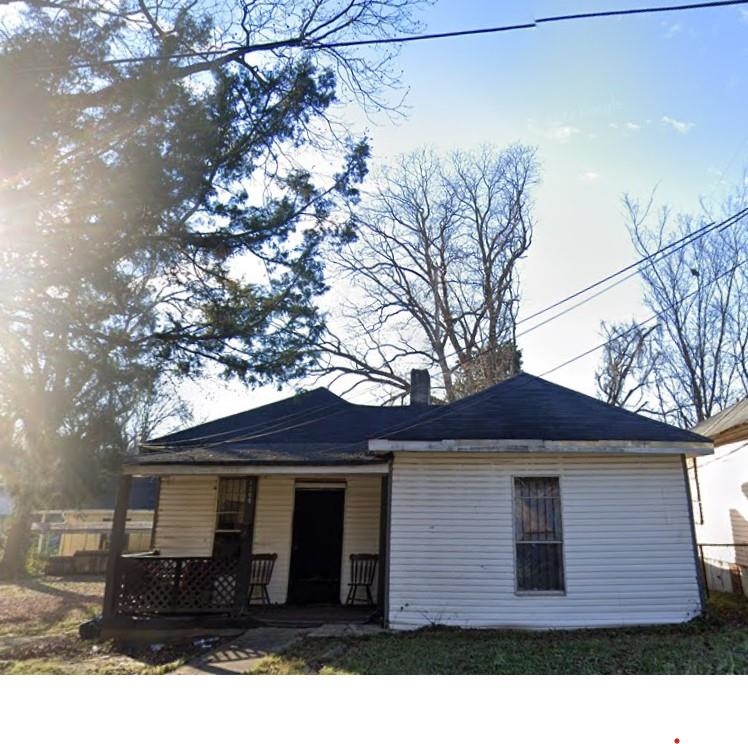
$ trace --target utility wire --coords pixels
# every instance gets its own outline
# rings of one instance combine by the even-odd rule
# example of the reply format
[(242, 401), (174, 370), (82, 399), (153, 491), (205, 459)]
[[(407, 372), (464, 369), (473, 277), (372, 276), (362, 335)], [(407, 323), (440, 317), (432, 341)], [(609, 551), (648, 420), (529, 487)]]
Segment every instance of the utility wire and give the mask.
[[(604, 347), (608, 341), (615, 340), (627, 334), (634, 328), (640, 328), (663, 315), (668, 311), (678, 306), (698, 293), (699, 288), (669, 305), (640, 323), (633, 324), (630, 328), (608, 340), (566, 360), (541, 374), (535, 376), (542, 378), (577, 361), (582, 358)], [(402, 432), (410, 430), (424, 423), (430, 423), (450, 413), (451, 406), (445, 406), (443, 411), (427, 411), (408, 425), (394, 429), (387, 430), (372, 438), (386, 438)], [(483, 390), (469, 397), (457, 402), (461, 410), (483, 403)], [(748, 259), (744, 259), (727, 270), (716, 276), (709, 281), (704, 283), (701, 288), (715, 283), (722, 278), (734, 272), (741, 266), (748, 263)]]
[[(659, 249), (653, 253), (634, 262), (555, 302), (517, 321), (517, 327), (562, 305), (598, 287), (628, 271), (650, 261), (657, 256), (664, 258), (661, 254), (672, 249), (676, 250), (687, 245), (684, 241), (690, 242), (706, 235), (716, 223), (712, 222)], [(747, 208), (732, 216), (748, 212)], [(633, 276), (639, 272), (634, 272)]]
[(610, 342), (618, 339), (628, 334), (635, 328), (642, 328), (649, 323), (661, 317), (667, 312), (695, 296), (704, 286), (708, 286), (714, 283), (720, 279), (734, 272), (743, 265), (748, 264), (748, 259), (745, 259), (723, 272), (685, 296), (667, 306), (643, 321), (633, 324), (624, 331), (589, 349), (544, 372), (539, 376), (543, 377), (552, 373), (604, 347)]
[[(640, 273), (642, 269), (638, 267), (645, 263), (654, 263), (663, 259), (680, 249), (705, 237), (714, 231), (721, 232), (732, 226), (748, 215), (748, 206), (717, 223), (712, 222), (685, 236), (659, 249), (653, 253), (565, 297), (517, 322), (517, 326), (552, 310), (619, 276), (632, 269), (637, 269), (592, 295), (525, 330), (517, 334), (515, 338), (519, 339), (527, 334), (540, 328), (558, 318), (596, 298)], [(496, 350), (489, 348), (478, 351), (469, 358), (470, 363)]]
[[(336, 408), (322, 415), (297, 421), (293, 420), (302, 413), (288, 415), (274, 421), (268, 428), (260, 429), (251, 426), (246, 428), (247, 434), (241, 435), (242, 428), (234, 429), (224, 434), (239, 434), (227, 439), (205, 442), (210, 436), (199, 437), (170, 444), (147, 445), (148, 450), (170, 450), (181, 447), (187, 442), (194, 442), (196, 446), (202, 441), (207, 447), (216, 447), (259, 439), (272, 434), (280, 433), (313, 424), (337, 414), (345, 409)], [(610, 342), (629, 334), (635, 328), (642, 328), (694, 296), (705, 286), (710, 286), (748, 262), (747, 258), (704, 283), (697, 289), (672, 303), (643, 321), (632, 325), (624, 331), (570, 358), (537, 376), (543, 378), (603, 348)], [(719, 223), (712, 223), (671, 244), (667, 248), (681, 247), (684, 240), (688, 239), (692, 242), (715, 230), (721, 232), (748, 214), (748, 208), (744, 208)], [(408, 426), (386, 431), (386, 435), (391, 435), (414, 428), (425, 420), (430, 422), (441, 417), (449, 412), (446, 406), (444, 411), (426, 411)], [(529, 329), (524, 334), (550, 322), (556, 318), (583, 303), (579, 303)], [(464, 405), (472, 405), (483, 400), (468, 401)], [(477, 358), (488, 352), (487, 350), (472, 357)], [(309, 414), (320, 409), (316, 408), (303, 413)], [(278, 427), (285, 420), (288, 425)], [(644, 260), (649, 260), (657, 254), (653, 254)], [(612, 276), (616, 276), (621, 272), (616, 272)], [(600, 282), (596, 282), (593, 286), (598, 286)], [(599, 296), (600, 292), (592, 297)], [(566, 301), (562, 300), (557, 305)]]
[(744, 5), (748, 4), (748, 0), (714, 0), (710, 2), (687, 3), (674, 5), (617, 9), (542, 17), (526, 23), (433, 33), (331, 42), (320, 42), (313, 39), (298, 37), (277, 41), (231, 47), (218, 50), (208, 50), (160, 55), (119, 58), (87, 63), (78, 63), (65, 66), (27, 68), (26, 72), (45, 72), (60, 69), (79, 69), (149, 62), (163, 62), (187, 59), (200, 59), (206, 61), (230, 62), (250, 53), (286, 48), (297, 48), (311, 50), (335, 49), (384, 45), (502, 33), (523, 30), (531, 30), (543, 25), (575, 21), (649, 14), (666, 13)]
[(517, 334), (517, 339), (535, 330), (596, 298), (642, 272), (643, 264), (654, 263), (703, 238), (715, 231), (722, 232), (748, 215), (748, 206), (721, 221), (717, 223), (712, 222), (682, 238), (667, 245), (622, 269), (617, 271), (598, 281), (548, 306), (517, 322), (517, 326), (531, 319), (548, 312), (630, 270), (636, 268), (633, 272), (624, 276), (618, 281), (605, 287), (596, 293)]
[[(144, 449), (161, 449), (175, 446), (211, 444), (210, 439), (218, 435), (208, 433), (198, 436), (181, 438), (173, 443), (143, 442), (140, 446)], [(263, 434), (270, 431), (267, 424), (249, 424), (220, 432), (220, 436), (235, 435), (237, 440), (242, 440), (241, 436), (246, 434), (247, 438), (258, 433)], [(299, 411), (279, 417), (273, 419), (271, 427), (274, 428), (281, 424), (289, 424), (297, 418), (326, 410), (330, 407), (321, 405), (304, 411)], [(183, 431), (200, 428), (210, 424), (214, 424), (219, 421), (241, 415), (241, 412), (200, 424), (196, 424)], [(156, 439), (166, 439), (173, 435), (165, 435)], [(231, 440), (218, 440), (222, 442), (235, 441)]]

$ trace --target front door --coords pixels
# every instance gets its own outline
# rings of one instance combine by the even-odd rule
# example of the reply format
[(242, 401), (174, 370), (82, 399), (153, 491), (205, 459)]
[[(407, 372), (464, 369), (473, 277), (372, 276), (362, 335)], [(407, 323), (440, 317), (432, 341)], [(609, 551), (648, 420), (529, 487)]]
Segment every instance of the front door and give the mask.
[(289, 602), (296, 604), (327, 603), (340, 603), (341, 562), (343, 527), (344, 489), (296, 489), (292, 536), (292, 546), (289, 583)]

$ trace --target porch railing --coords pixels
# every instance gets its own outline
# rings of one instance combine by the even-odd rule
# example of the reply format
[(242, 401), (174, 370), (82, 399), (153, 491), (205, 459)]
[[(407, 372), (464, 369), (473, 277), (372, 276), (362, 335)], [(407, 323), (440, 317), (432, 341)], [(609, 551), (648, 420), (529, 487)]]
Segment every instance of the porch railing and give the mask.
[(119, 557), (116, 574), (115, 615), (143, 615), (221, 613), (231, 612), (235, 606), (239, 563), (238, 558), (187, 557), (170, 557), (154, 555), (135, 555)]

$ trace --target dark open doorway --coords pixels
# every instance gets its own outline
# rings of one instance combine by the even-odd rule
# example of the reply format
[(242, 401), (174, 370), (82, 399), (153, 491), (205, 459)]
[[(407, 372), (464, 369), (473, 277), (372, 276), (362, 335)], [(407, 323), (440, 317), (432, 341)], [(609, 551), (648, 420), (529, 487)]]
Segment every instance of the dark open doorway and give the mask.
[(300, 489), (296, 490), (293, 522), (289, 590), (289, 602), (295, 604), (340, 603), (341, 562), (343, 530), (344, 489)]

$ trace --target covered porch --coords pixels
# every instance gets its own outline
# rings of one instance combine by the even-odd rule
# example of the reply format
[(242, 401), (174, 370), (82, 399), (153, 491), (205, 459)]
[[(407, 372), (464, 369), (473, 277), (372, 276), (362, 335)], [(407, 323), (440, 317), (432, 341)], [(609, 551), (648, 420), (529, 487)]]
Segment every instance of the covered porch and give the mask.
[[(307, 624), (335, 622), (364, 622), (384, 614), (389, 463), (383, 462), (352, 466), (300, 467), (224, 467), (174, 466), (155, 472), (153, 467), (131, 466), (123, 477), (114, 518), (103, 618), (113, 624), (129, 618), (169, 619), (191, 617), (244, 624)], [(158, 476), (160, 485), (149, 552), (123, 555), (125, 524), (131, 478), (144, 475)], [(351, 555), (376, 556), (369, 597), (364, 588), (358, 588), (351, 605)], [(259, 562), (269, 563), (272, 569), (264, 587), (257, 585)]]

